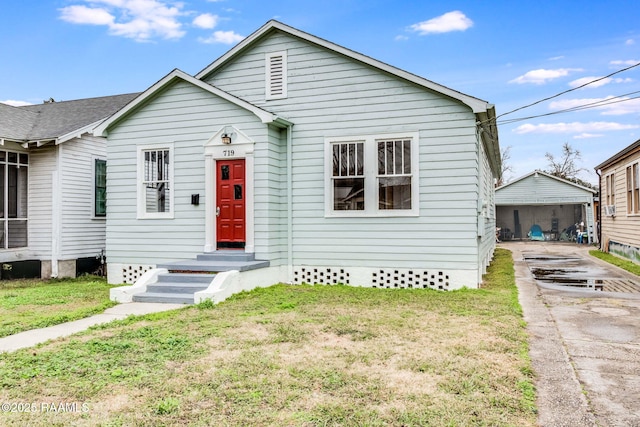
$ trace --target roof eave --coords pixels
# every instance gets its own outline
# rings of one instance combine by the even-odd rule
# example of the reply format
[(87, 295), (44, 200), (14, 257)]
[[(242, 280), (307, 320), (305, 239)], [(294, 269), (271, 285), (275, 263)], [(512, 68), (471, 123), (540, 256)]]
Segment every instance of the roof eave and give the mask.
[(370, 57), (294, 28), (275, 20), (270, 20), (256, 31), (244, 39), (211, 64), (195, 75), (195, 79), (202, 79), (258, 40), (272, 31), (279, 30), (341, 54), (409, 81), (457, 100), (470, 107), (475, 114), (485, 112), (492, 107), (488, 102), (457, 91), (377, 60)]
[(275, 115), (252, 104), (193, 77), (179, 69), (175, 69), (168, 74), (153, 85), (141, 94), (131, 102), (95, 127), (93, 132), (94, 136), (106, 136), (108, 133), (108, 129), (127, 116), (136, 109), (143, 103), (152, 97), (159, 91), (176, 80), (180, 79), (196, 86), (251, 112), (259, 118), (264, 123), (271, 123), (279, 119), (277, 115)]
[(639, 139), (627, 147), (617, 153), (602, 163), (594, 167), (596, 171), (600, 170), (620, 160), (625, 157), (632, 152), (640, 147), (640, 139)]

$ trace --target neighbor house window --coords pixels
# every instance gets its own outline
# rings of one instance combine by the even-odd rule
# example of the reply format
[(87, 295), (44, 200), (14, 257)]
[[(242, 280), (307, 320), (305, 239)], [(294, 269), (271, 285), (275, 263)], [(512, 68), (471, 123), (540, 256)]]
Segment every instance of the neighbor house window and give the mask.
[(417, 134), (412, 134), (388, 137), (375, 135), (349, 138), (327, 138), (326, 143), (326, 185), (327, 189), (326, 200), (326, 215), (331, 216), (397, 216), (418, 214)]
[(612, 174), (607, 175), (605, 179), (606, 202), (606, 205), (610, 206), (615, 205), (615, 173), (610, 173)]
[(640, 213), (640, 173), (639, 162), (626, 167), (626, 177), (627, 199), (627, 214), (636, 214)]
[(94, 162), (94, 217), (106, 217), (106, 160), (100, 159), (95, 159)]
[(6, 249), (24, 247), (28, 246), (28, 218), (27, 206), (28, 184), (28, 171), (29, 159), (28, 154), (5, 151), (0, 151), (0, 249)]
[(138, 152), (138, 218), (173, 218), (173, 146), (163, 146), (161, 147), (139, 147)]

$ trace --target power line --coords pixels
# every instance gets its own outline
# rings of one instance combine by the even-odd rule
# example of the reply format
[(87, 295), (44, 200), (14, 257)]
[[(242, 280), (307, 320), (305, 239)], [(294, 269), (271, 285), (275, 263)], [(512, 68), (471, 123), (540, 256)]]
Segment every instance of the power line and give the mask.
[(537, 101), (515, 109), (499, 115), (495, 118), (497, 119), (504, 116), (538, 104), (566, 94), (576, 90), (582, 88), (620, 73), (636, 67), (640, 66), (639, 62), (628, 67), (621, 69), (603, 77), (601, 77), (583, 84), (579, 86), (566, 90), (555, 95), (547, 97), (543, 99)]
[(572, 107), (557, 111), (542, 114), (499, 121), (496, 123), (504, 125), (514, 123), (520, 121), (559, 114), (593, 108), (620, 103), (633, 100), (640, 98), (640, 96), (638, 96), (622, 99), (617, 99), (622, 97), (640, 93), (640, 91), (635, 91), (625, 94), (600, 100), (594, 102)]

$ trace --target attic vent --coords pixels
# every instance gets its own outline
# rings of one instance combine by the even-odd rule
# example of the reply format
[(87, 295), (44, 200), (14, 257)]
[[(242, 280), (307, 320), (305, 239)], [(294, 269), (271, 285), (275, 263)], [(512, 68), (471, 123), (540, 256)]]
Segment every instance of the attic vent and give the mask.
[(287, 98), (287, 56), (286, 51), (278, 52), (266, 54), (266, 99), (272, 99)]

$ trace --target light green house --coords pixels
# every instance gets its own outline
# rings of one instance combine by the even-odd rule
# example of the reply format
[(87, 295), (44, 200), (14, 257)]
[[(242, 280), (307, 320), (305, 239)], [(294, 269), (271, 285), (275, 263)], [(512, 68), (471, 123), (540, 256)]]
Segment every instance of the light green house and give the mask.
[[(193, 77), (175, 69), (98, 127), (95, 133), (108, 137), (108, 178), (107, 253), (110, 283), (137, 282), (135, 289), (115, 299), (125, 300), (144, 290), (166, 272), (206, 270), (206, 262), (219, 266), (207, 271), (234, 270), (241, 272), (218, 275), (207, 293), (196, 292), (196, 301), (227, 289), (278, 283), (341, 283), (364, 286), (451, 289), (478, 286), (495, 248), (494, 183), (501, 169), (494, 107), (490, 104), (272, 20)], [(243, 265), (257, 259), (261, 268), (242, 273)], [(226, 256), (235, 256), (224, 268), (218, 263)]]

